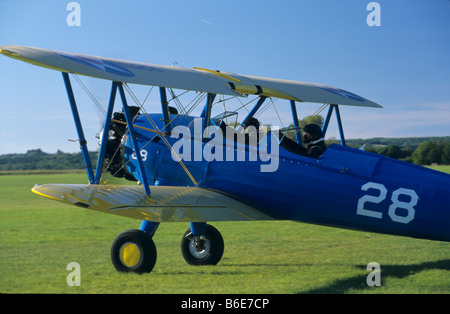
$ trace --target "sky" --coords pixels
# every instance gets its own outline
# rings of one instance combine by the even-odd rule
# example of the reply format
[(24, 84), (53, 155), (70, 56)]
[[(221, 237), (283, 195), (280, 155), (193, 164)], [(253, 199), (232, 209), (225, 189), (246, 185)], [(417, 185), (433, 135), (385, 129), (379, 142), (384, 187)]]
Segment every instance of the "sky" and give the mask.
[[(377, 0), (378, 9), (373, 9), (368, 0), (272, 0), (238, 0), (218, 1), (206, 0), (128, 1), (78, 0), (79, 10), (67, 9), (70, 0), (0, 0), (0, 45), (21, 45), (164, 65), (175, 64), (187, 68), (200, 67), (250, 75), (326, 84), (347, 90), (382, 105), (383, 109), (348, 107), (341, 106), (341, 114), (346, 138), (450, 136), (450, 0)], [(0, 154), (20, 153), (39, 148), (48, 153), (79, 151), (79, 144), (73, 141), (77, 136), (61, 74), (0, 55)], [(103, 125), (101, 113), (81, 88), (72, 79), (89, 150), (98, 149), (96, 135)], [(80, 77), (97, 100), (106, 108), (111, 82)], [(159, 95), (152, 93), (146, 108), (147, 112), (160, 112)], [(299, 118), (316, 111), (318, 105), (298, 103)], [(290, 123), (290, 107), (280, 102), (277, 106), (278, 115)], [(136, 86), (136, 93), (142, 100), (148, 92), (148, 87)], [(328, 136), (339, 137), (334, 120), (330, 124)], [(80, 25), (73, 25), (73, 13), (78, 14)]]

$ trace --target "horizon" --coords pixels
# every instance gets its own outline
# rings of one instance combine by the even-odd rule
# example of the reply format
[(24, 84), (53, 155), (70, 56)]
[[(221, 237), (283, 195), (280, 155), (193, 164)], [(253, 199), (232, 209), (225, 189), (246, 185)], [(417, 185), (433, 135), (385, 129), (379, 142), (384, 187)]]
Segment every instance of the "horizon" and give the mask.
[[(389, 140), (404, 139), (419, 139), (446, 138), (450, 139), (450, 135), (448, 136), (440, 136), (406, 137), (383, 137), (361, 138), (345, 138), (346, 142), (350, 141), (359, 141), (368, 140), (385, 139)], [(59, 153), (68, 154), (81, 154), (81, 150), (75, 151), (64, 151), (58, 148), (55, 152), (50, 152), (46, 151), (41, 148), (31, 148), (24, 152), (12, 153), (0, 153), (0, 156), (20, 154), (26, 154), (33, 151), (40, 151), (45, 154), (55, 154)], [(325, 139), (325, 141), (340, 141), (340, 138), (330, 137)], [(97, 153), (100, 147), (100, 144), (97, 149), (93, 150), (94, 149), (89, 149), (89, 153)], [(369, 144), (375, 146), (387, 146), (391, 144)]]

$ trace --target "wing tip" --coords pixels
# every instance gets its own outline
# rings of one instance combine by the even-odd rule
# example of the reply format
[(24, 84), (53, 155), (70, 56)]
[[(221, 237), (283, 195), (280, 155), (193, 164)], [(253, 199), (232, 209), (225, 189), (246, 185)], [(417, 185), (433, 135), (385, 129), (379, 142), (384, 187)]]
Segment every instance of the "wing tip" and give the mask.
[(376, 108), (385, 108), (379, 104), (369, 100), (366, 101), (369, 101), (370, 104), (367, 106), (365, 107)]
[(7, 46), (1, 46), (0, 49), (0, 54), (2, 54), (9, 57), (16, 57), (17, 55), (17, 54), (5, 48), (9, 47)]

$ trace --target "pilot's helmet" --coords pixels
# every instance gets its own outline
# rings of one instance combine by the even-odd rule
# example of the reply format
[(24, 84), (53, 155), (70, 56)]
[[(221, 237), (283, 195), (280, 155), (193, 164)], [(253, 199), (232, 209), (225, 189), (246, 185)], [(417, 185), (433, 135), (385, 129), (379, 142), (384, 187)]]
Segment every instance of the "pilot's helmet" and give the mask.
[(313, 139), (319, 139), (323, 137), (323, 133), (321, 127), (317, 124), (311, 123), (313, 124), (308, 124), (303, 127), (303, 131), (309, 133)]
[(260, 125), (259, 120), (253, 117), (249, 117), (242, 123), (244, 128), (250, 127), (248, 126), (253, 126), (258, 130)]

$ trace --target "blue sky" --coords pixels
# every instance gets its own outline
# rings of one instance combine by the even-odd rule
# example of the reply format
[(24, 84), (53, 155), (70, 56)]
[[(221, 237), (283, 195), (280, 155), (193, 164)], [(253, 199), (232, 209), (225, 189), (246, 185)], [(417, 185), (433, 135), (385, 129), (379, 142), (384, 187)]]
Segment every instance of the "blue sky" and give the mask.
[[(341, 107), (346, 138), (429, 136), (450, 136), (450, 0), (379, 0), (381, 26), (368, 26), (366, 19), (369, 13), (366, 0), (337, 1), (333, 0), (246, 1), (240, 0), (218, 1), (205, 0), (159, 1), (109, 1), (78, 0), (81, 10), (81, 26), (68, 26), (66, 20), (69, 13), (66, 0), (0, 0), (0, 45), (23, 45), (158, 64), (172, 65), (175, 61), (180, 66), (191, 68), (195, 66), (244, 74), (327, 84), (345, 89), (381, 104), (383, 109)], [(38, 68), (0, 55), (0, 154), (19, 153), (38, 148), (51, 153), (59, 149), (65, 152), (79, 152), (78, 144), (67, 140), (77, 138), (60, 72)], [(90, 151), (97, 149), (97, 141), (94, 137), (101, 127), (101, 115), (82, 90), (76, 94)], [(82, 78), (85, 84), (102, 104), (106, 104), (110, 87), (109, 82)], [(311, 113), (316, 106), (299, 103), (299, 117)], [(278, 106), (281, 117), (290, 117), (289, 106)], [(156, 101), (149, 104), (148, 112), (159, 111)], [(338, 135), (332, 123), (329, 136)]]

